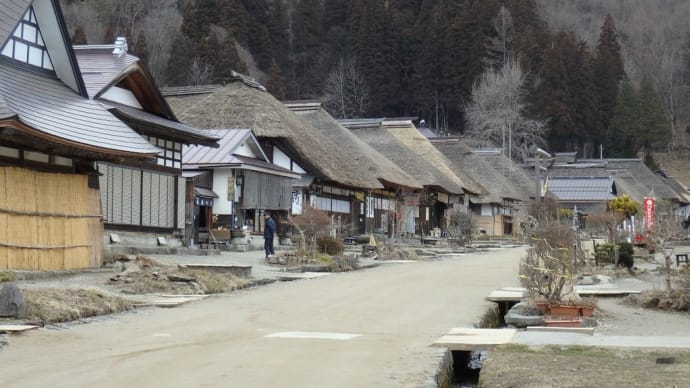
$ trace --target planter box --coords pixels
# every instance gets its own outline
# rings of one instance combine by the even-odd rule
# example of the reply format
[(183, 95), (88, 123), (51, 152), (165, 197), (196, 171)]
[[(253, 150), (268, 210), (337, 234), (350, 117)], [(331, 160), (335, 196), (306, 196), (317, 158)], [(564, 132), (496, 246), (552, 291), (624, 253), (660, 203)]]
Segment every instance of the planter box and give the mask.
[(554, 304), (550, 306), (550, 313), (555, 316), (580, 316), (580, 307), (572, 305), (562, 305)]
[(580, 315), (584, 317), (592, 317), (593, 315), (594, 308), (588, 307), (580, 307)]

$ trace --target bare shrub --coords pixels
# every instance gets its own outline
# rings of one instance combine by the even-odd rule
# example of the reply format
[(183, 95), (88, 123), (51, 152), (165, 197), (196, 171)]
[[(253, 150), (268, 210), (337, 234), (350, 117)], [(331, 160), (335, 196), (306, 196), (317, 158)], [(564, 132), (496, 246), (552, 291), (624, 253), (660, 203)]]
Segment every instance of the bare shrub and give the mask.
[(311, 249), (312, 258), (316, 260), (317, 246), (317, 238), (328, 235), (331, 224), (331, 219), (325, 211), (318, 209), (306, 204), (303, 208), (302, 214), (292, 217), (291, 220), (292, 224), (296, 226), (304, 236), (307, 243)]
[(574, 246), (577, 240), (575, 232), (569, 226), (553, 221), (542, 225), (537, 228), (533, 237), (533, 246), (529, 249), (526, 257), (521, 260), (519, 271), (520, 281), (532, 296), (544, 298), (550, 302), (559, 302), (573, 293), (575, 267), (575, 251)]

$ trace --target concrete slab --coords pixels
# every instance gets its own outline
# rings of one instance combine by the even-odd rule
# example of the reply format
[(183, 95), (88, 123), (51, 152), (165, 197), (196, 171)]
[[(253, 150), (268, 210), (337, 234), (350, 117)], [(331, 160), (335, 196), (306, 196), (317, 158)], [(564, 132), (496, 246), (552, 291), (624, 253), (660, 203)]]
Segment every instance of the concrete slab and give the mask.
[(525, 294), (524, 291), (506, 290), (494, 290), (485, 298), (488, 300), (494, 302), (518, 302), (523, 299)]
[(449, 332), (432, 343), (432, 346), (439, 347), (444, 347), (456, 351), (470, 351), (491, 349), (496, 346), (509, 343), (513, 343), (513, 338), (516, 332), (516, 329), (486, 329), (464, 328), (452, 328)]
[(275, 277), (279, 280), (287, 281), (301, 279), (310, 279), (325, 276), (333, 274), (329, 272), (306, 272), (302, 273), (283, 273)]
[(18, 325), (6, 324), (4, 325), (0, 325), (0, 333), (16, 333), (25, 331), (38, 328), (38, 326), (32, 325)]
[(192, 295), (188, 296), (174, 295), (157, 295), (137, 300), (137, 306), (175, 307), (182, 304), (203, 299), (209, 296), (207, 295)]

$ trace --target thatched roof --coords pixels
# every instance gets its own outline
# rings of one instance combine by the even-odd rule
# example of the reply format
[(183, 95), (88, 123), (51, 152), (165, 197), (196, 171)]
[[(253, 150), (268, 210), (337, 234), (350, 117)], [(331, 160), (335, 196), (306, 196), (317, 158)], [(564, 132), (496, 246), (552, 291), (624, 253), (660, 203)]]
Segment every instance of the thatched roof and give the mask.
[(351, 131), (360, 139), (394, 163), (401, 169), (413, 177), (423, 186), (438, 189), (447, 193), (460, 194), (464, 192), (462, 185), (456, 181), (449, 179), (431, 163), (398, 139), (383, 126), (383, 119), (374, 120), (367, 119), (365, 120), (343, 120), (339, 122)]
[(434, 138), (430, 140), (434, 146), (450, 160), (454, 170), (460, 170), (465, 172), (475, 181), (483, 187), (486, 194), (479, 196), (477, 200), (471, 200), (477, 203), (500, 203), (505, 199), (509, 199), (523, 201), (528, 201), (530, 197), (529, 192), (522, 187), (514, 184), (510, 178), (510, 170), (507, 168), (496, 168), (487, 160), (488, 156), (475, 152), (457, 138)]
[(410, 119), (400, 120), (389, 119), (391, 120), (384, 120), (383, 125), (386, 130), (415, 153), (429, 162), (439, 172), (435, 176), (439, 182), (451, 182), (461, 187), (463, 191), (475, 194), (482, 194), (486, 193), (484, 189), (471, 178), (461, 169), (455, 169), (451, 168), (451, 162), (430, 142), (428, 138), (418, 131)]
[(317, 102), (289, 102), (285, 105), (306, 121), (310, 123), (338, 144), (341, 152), (347, 153), (354, 161), (359, 171), (365, 170), (374, 175), (377, 179), (390, 185), (421, 189), (422, 185), (392, 162), (341, 125)]
[(247, 81), (245, 77), (237, 76), (226, 85), (207, 94), (197, 94), (189, 96), (179, 94), (166, 98), (180, 120), (200, 128), (247, 128), (252, 130), (259, 140), (268, 142), (275, 145), (295, 160), (311, 175), (321, 180), (335, 182), (352, 188), (375, 189), (384, 187), (372, 172), (358, 168), (357, 163), (346, 152), (342, 152), (342, 147), (291, 111), (256, 83)]
[(519, 165), (506, 156), (500, 149), (472, 149), (473, 155), (483, 160), (491, 165), (505, 177), (513, 189), (524, 195), (529, 199), (534, 197), (536, 191), (535, 186), (534, 176), (529, 174)]

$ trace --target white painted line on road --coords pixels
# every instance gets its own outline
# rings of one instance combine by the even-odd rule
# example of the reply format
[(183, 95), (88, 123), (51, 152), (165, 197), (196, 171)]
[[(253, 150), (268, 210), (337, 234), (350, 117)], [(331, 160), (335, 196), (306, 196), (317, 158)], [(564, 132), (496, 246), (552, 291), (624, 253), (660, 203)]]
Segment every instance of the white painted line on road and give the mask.
[(362, 335), (360, 334), (340, 333), (328, 332), (277, 332), (265, 336), (265, 338), (286, 338), (309, 339), (319, 339), (342, 340), (351, 340)]

